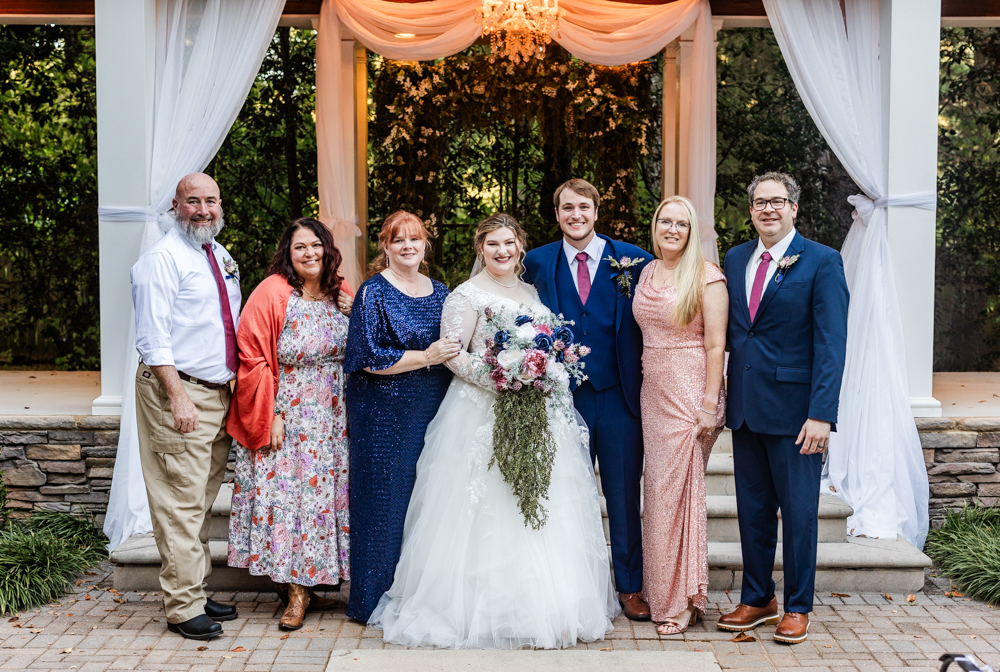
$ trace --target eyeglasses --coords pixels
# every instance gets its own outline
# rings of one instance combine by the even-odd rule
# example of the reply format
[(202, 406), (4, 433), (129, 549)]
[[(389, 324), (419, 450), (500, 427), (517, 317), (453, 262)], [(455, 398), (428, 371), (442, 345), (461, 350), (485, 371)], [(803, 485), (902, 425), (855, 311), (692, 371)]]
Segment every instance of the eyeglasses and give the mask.
[(777, 197), (776, 198), (766, 199), (757, 199), (752, 202), (753, 209), (757, 211), (763, 211), (769, 203), (774, 210), (781, 210), (790, 200), (785, 198)]
[(669, 219), (657, 219), (656, 223), (658, 227), (662, 227), (668, 230), (673, 228), (679, 232), (688, 230), (690, 226), (688, 222), (675, 222)]

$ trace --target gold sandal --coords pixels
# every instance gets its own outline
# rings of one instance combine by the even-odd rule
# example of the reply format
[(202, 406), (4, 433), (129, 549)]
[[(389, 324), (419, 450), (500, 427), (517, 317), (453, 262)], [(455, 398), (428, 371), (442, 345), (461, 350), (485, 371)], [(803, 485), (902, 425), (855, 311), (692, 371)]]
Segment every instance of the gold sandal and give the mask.
[(676, 635), (685, 633), (689, 627), (697, 622), (700, 613), (698, 609), (693, 609), (687, 624), (682, 627), (674, 621), (670, 620), (657, 624), (656, 630), (659, 635), (666, 636)]

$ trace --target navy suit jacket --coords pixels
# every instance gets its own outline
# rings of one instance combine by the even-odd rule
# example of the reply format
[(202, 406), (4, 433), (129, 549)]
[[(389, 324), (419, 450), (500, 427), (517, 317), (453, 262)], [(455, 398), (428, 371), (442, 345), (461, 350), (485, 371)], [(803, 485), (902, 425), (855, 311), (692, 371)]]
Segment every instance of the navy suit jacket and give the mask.
[[(616, 292), (616, 350), (620, 376), (624, 393), (629, 409), (636, 417), (640, 417), (640, 403), (639, 398), (642, 382), (642, 334), (633, 316), (632, 303), (640, 273), (653, 256), (636, 246), (598, 234), (606, 243), (602, 258), (610, 255), (619, 260), (623, 256), (642, 259), (641, 263), (629, 269), (632, 277), (632, 298)], [(535, 286), (543, 303), (556, 314), (561, 313), (556, 288), (556, 274), (559, 255), (563, 254), (563, 240), (560, 240), (529, 251), (525, 258), (523, 280)], [(609, 277), (605, 278), (596, 275), (594, 282), (616, 282)]]
[(730, 297), (728, 331), (729, 348), (727, 426), (736, 430), (745, 423), (752, 432), (796, 437), (808, 417), (836, 424), (846, 353), (847, 319), (849, 297), (841, 255), (836, 250), (806, 239), (796, 232), (785, 256), (799, 255), (798, 260), (784, 274), (779, 283), (777, 271), (766, 286), (754, 321), (750, 320), (745, 278), (746, 268), (757, 245), (757, 239), (733, 248), (725, 255), (724, 267)]

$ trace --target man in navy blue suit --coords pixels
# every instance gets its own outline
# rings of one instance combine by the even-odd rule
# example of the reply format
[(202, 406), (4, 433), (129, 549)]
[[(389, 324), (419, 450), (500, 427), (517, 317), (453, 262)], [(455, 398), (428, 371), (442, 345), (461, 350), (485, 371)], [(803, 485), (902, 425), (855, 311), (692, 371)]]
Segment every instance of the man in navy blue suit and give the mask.
[[(574, 403), (590, 429), (591, 455), (598, 460), (603, 493), (607, 504), (615, 582), (624, 614), (632, 620), (650, 620), (650, 610), (642, 595), (642, 548), (640, 500), (643, 452), (640, 406), (642, 335), (632, 313), (632, 298), (639, 275), (652, 256), (638, 247), (594, 233), (600, 199), (597, 189), (582, 179), (570, 179), (554, 192), (554, 206), (564, 239), (530, 251), (525, 258), (524, 280), (536, 286), (541, 299), (552, 311), (575, 323), (573, 330), (578, 341), (592, 348), (585, 360), (585, 371), (589, 379), (574, 389)], [(630, 278), (627, 290), (618, 284), (619, 270), (612, 265), (610, 258), (626, 264), (637, 262), (627, 269)]]
[[(799, 187), (790, 175), (771, 171), (755, 178), (748, 188), (751, 218), (760, 238), (733, 248), (725, 256), (724, 266), (730, 298), (728, 333), (729, 356), (727, 426), (732, 429), (737, 503), (744, 570), (740, 605), (717, 622), (720, 629), (743, 632), (763, 623), (778, 624), (774, 639), (791, 645), (807, 639), (815, 584), (819, 487), (823, 455), (836, 422), (846, 353), (848, 293), (841, 256), (837, 251), (802, 237), (793, 227), (798, 210)], [(784, 616), (779, 621), (773, 578), (779, 508), (783, 526)]]

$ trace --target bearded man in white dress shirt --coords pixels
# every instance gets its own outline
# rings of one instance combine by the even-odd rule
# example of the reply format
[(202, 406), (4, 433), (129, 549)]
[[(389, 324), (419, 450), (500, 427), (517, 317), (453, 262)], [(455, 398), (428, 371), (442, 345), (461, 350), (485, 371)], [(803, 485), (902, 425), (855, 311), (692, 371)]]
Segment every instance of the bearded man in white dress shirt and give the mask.
[(221, 487), (231, 443), (225, 424), (231, 396), (229, 382), (236, 377), (238, 366), (236, 330), (241, 300), (238, 270), (229, 252), (213, 240), (224, 225), (219, 186), (210, 176), (196, 172), (179, 181), (173, 202), (176, 226), (141, 256), (130, 271), (136, 319), (136, 346), (141, 358), (136, 377), (136, 407), (141, 461), (156, 541), (162, 561), (160, 576), (168, 629), (190, 639), (210, 639), (223, 634), (219, 622), (237, 618), (235, 607), (207, 600), (204, 587), (212, 566), (208, 540), (211, 507)]

